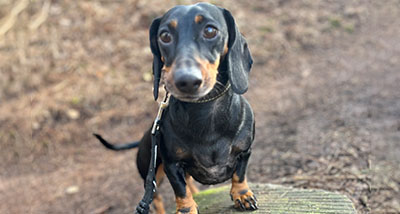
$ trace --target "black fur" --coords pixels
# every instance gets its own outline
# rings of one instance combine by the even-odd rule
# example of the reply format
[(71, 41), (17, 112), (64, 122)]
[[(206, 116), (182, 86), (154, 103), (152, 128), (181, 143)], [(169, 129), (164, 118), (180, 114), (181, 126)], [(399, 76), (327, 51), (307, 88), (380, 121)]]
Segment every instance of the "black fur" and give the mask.
[(157, 33), (161, 18), (156, 18), (155, 21), (154, 19), (150, 28), (150, 45), (153, 56), (153, 63), (152, 67), (153, 71), (154, 81), (153, 91), (154, 99), (157, 100), (158, 96), (158, 92), (161, 75), (161, 70), (164, 64), (161, 59), (161, 55), (157, 42)]
[(238, 94), (243, 94), (247, 91), (248, 87), (248, 73), (249, 73), (253, 63), (253, 61), (246, 41), (239, 31), (236, 25), (233, 17), (229, 11), (225, 9), (223, 9), (225, 19), (228, 26), (229, 36), (228, 47), (230, 51), (228, 52), (227, 57), (228, 57), (227, 64), (227, 69), (229, 73), (229, 79), (232, 85), (234, 91)]

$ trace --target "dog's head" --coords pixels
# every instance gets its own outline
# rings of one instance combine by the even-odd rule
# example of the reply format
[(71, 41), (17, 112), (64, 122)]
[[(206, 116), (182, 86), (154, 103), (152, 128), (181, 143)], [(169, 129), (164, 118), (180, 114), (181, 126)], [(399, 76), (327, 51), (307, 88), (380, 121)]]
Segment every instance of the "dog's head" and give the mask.
[(226, 74), (232, 86), (233, 91), (238, 94), (242, 94), (246, 92), (248, 87), (248, 74), (251, 68), (252, 60), (246, 41), (239, 31), (231, 14), (228, 10), (206, 3), (198, 3), (198, 4), (187, 6), (177, 6), (171, 9), (161, 17), (155, 19), (150, 28), (150, 42), (153, 55), (154, 93), (155, 100), (157, 99), (159, 84), (161, 79), (170, 93), (176, 98), (183, 101), (196, 101), (210, 92), (217, 82), (217, 76)]

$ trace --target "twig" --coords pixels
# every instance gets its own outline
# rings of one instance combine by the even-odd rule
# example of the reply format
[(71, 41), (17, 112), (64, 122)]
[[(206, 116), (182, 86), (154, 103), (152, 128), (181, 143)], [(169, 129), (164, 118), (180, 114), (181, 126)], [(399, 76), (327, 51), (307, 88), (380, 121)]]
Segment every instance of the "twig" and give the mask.
[(38, 17), (32, 21), (29, 25), (29, 29), (32, 30), (36, 30), (40, 25), (44, 23), (47, 18), (49, 13), (50, 7), (51, 4), (49, 0), (47, 0), (43, 5), (42, 9)]
[(89, 213), (94, 214), (101, 214), (105, 213), (110, 210), (112, 209), (112, 207), (108, 205), (105, 205), (105, 206), (98, 208), (95, 210)]
[(3, 23), (0, 27), (0, 37), (4, 36), (12, 27), (14, 25), (18, 15), (29, 5), (29, 0), (20, 0), (16, 5), (11, 11), (9, 15), (5, 18), (3, 19), (6, 21), (2, 21)]

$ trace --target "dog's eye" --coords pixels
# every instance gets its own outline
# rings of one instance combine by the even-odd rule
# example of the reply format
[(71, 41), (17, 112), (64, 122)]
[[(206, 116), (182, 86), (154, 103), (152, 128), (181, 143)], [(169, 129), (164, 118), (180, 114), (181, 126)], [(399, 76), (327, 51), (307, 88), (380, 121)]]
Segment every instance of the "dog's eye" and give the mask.
[(208, 39), (212, 39), (212, 38), (216, 37), (218, 30), (214, 27), (209, 25), (204, 28), (203, 36)]
[(170, 33), (165, 31), (161, 33), (159, 37), (162, 42), (167, 44), (171, 42), (172, 41), (172, 37)]

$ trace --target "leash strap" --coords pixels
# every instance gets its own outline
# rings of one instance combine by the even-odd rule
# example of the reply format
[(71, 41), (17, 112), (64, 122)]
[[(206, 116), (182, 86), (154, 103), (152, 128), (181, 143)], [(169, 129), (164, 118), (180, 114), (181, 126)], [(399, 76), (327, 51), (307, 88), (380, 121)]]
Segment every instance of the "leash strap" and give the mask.
[(153, 196), (155, 192), (157, 187), (155, 177), (155, 173), (157, 154), (159, 144), (160, 140), (160, 125), (162, 117), (163, 111), (167, 108), (169, 101), (169, 95), (167, 91), (164, 99), (160, 104), (158, 112), (153, 124), (151, 132), (151, 158), (149, 166), (148, 172), (145, 183), (145, 192), (143, 197), (139, 204), (136, 208), (136, 214), (149, 214), (150, 205), (153, 199)]

